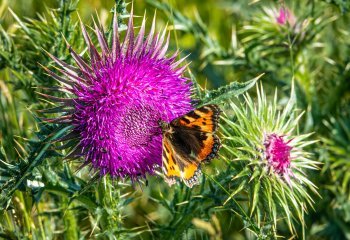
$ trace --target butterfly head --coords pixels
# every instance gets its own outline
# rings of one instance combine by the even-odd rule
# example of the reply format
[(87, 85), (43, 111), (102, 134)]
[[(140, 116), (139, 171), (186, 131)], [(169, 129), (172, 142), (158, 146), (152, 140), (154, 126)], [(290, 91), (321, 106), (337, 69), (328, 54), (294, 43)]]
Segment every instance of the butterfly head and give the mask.
[(161, 128), (163, 133), (167, 132), (171, 129), (170, 124), (162, 120), (159, 120), (158, 123), (160, 127)]

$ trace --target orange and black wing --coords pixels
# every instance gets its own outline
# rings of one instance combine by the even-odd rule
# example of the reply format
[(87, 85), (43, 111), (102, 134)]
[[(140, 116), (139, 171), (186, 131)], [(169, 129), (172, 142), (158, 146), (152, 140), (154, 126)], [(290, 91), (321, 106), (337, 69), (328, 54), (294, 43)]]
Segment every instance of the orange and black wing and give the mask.
[(195, 157), (195, 161), (199, 163), (203, 161), (209, 161), (217, 156), (217, 154), (221, 146), (219, 137), (215, 134), (218, 127), (219, 118), (221, 111), (217, 105), (212, 104), (203, 106), (184, 115), (172, 121), (169, 125), (174, 129), (173, 138), (174, 151), (184, 155), (190, 154)]
[[(172, 121), (170, 124), (171, 131), (167, 133), (163, 136), (163, 152), (165, 152), (167, 147), (169, 148), (172, 156), (173, 157), (166, 159), (163, 154), (163, 162), (167, 160), (170, 164), (164, 164), (166, 168), (166, 176), (175, 182), (174, 177), (181, 177), (187, 186), (191, 187), (198, 183), (201, 172), (199, 167), (201, 162), (207, 162), (216, 157), (221, 146), (219, 137), (215, 133), (218, 127), (218, 122), (220, 111), (219, 107), (215, 105), (206, 105), (193, 111)], [(171, 167), (172, 167), (176, 170), (174, 171)]]
[(215, 133), (217, 131), (219, 118), (221, 111), (219, 107), (217, 105), (213, 104), (208, 104), (210, 105), (205, 105), (186, 114), (178, 118), (173, 120), (170, 124), (171, 126), (180, 127), (184, 127), (203, 132)]
[[(201, 172), (199, 168), (199, 164), (195, 161), (193, 157), (182, 155), (174, 151), (173, 146), (171, 142), (168, 137), (163, 137), (163, 146), (162, 155), (163, 169), (166, 179), (166, 181), (170, 186), (176, 183), (176, 178), (182, 179), (187, 186), (191, 187), (194, 185), (199, 183), (199, 179)], [(185, 157), (191, 158), (191, 160), (183, 158)]]
[(176, 177), (181, 177), (180, 172), (179, 166), (174, 158), (174, 152), (171, 144), (169, 140), (166, 135), (164, 137), (163, 135), (162, 148), (162, 157), (163, 171), (166, 177), (166, 181), (170, 186), (174, 184), (176, 181)]

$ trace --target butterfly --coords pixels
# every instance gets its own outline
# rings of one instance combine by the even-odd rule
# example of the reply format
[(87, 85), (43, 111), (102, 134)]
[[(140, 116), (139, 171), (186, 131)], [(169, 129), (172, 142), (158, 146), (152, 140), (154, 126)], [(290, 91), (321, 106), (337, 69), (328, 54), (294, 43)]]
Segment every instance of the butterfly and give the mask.
[(220, 108), (217, 105), (211, 104), (209, 105), (205, 105), (186, 114), (173, 120), (169, 123), (161, 121), (160, 123), (162, 130), (163, 137), (162, 144), (162, 166), (166, 181), (170, 186), (176, 183), (176, 179), (179, 178), (190, 188), (199, 183), (201, 174), (200, 165), (203, 162), (207, 162), (216, 157), (221, 146), (220, 140), (216, 133), (218, 126), (219, 116), (221, 112)]

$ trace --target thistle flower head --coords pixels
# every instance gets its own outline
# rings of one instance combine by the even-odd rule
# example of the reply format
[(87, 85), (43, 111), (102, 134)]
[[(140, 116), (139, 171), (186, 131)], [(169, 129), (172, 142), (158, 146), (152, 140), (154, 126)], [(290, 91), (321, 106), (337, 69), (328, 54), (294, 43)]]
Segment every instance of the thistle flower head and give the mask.
[(102, 27), (95, 23), (95, 33), (101, 52), (93, 43), (83, 24), (81, 23), (82, 32), (89, 51), (90, 63), (86, 61), (68, 45), (70, 52), (76, 63), (77, 68), (69, 65), (55, 57), (50, 55), (55, 62), (60, 66), (61, 75), (57, 75), (53, 72), (47, 69), (48, 73), (62, 84), (65, 92), (69, 92), (70, 98), (62, 98), (48, 97), (61, 103), (60, 111), (65, 113), (52, 121), (62, 124), (70, 124), (74, 126), (65, 139), (76, 142), (69, 157), (83, 157), (86, 164), (90, 164), (102, 174), (109, 174), (116, 177), (127, 177), (135, 178), (154, 172), (154, 167), (161, 164), (161, 132), (158, 120), (169, 121), (191, 110), (190, 90), (191, 86), (187, 79), (182, 76), (185, 67), (177, 68), (183, 59), (176, 61), (177, 53), (170, 57), (166, 56), (169, 41), (169, 37), (164, 30), (161, 34), (155, 33), (155, 24), (154, 20), (149, 34), (145, 35), (145, 18), (136, 37), (133, 26), (133, 18), (131, 14), (124, 42), (119, 42), (117, 17), (114, 16), (111, 47), (108, 46)]
[(261, 24), (261, 26), (264, 31), (273, 31), (273, 28), (277, 29), (276, 28), (276, 24), (280, 26), (281, 27), (288, 25), (293, 28), (296, 24), (297, 23), (297, 19), (294, 13), (291, 9), (286, 6), (282, 5), (282, 6), (278, 8), (274, 7), (263, 7), (261, 13), (254, 15), (252, 19), (254, 23), (252, 24), (257, 24), (259, 21)]
[(289, 10), (284, 8), (285, 7), (281, 7), (279, 11), (279, 13), (277, 17), (276, 18), (277, 23), (283, 25), (287, 23), (287, 20), (290, 15), (290, 14)]
[(290, 154), (291, 154), (292, 147), (287, 144), (289, 143), (285, 141), (283, 137), (273, 133), (266, 136), (264, 142), (265, 151), (265, 155), (268, 165), (277, 173), (283, 176), (287, 176), (289, 178), (288, 174), (291, 174), (290, 167), (291, 158)]
[[(285, 218), (291, 232), (295, 232), (294, 224), (297, 222), (292, 219), (298, 219), (302, 224), (304, 213), (307, 208), (306, 203), (312, 206), (313, 200), (309, 194), (309, 189), (317, 194), (315, 185), (309, 180), (306, 174), (306, 169), (317, 169), (317, 162), (310, 159), (310, 154), (304, 150), (304, 147), (315, 142), (306, 140), (311, 134), (300, 135), (295, 133), (298, 122), (302, 114), (296, 114), (294, 108), (295, 98), (294, 93), (282, 112), (277, 109), (277, 93), (273, 102), (268, 102), (261, 87), (256, 90), (258, 95), (255, 101), (247, 94), (244, 98), (244, 104), (230, 103), (230, 112), (232, 117), (228, 116), (224, 117), (225, 123), (222, 127), (226, 140), (224, 146), (228, 154), (223, 154), (237, 171), (233, 174), (234, 184), (238, 185), (237, 189), (246, 189), (251, 199), (250, 214), (255, 214), (262, 221), (272, 222), (274, 235), (276, 234), (277, 218), (281, 216)], [(231, 198), (240, 191), (235, 190), (230, 197)], [(277, 213), (278, 208), (283, 209)]]

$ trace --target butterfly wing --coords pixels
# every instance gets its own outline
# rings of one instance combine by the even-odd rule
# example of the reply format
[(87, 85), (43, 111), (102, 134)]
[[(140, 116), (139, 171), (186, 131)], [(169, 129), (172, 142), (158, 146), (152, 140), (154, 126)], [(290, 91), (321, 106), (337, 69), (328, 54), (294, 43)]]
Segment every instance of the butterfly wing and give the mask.
[(203, 132), (215, 133), (217, 131), (219, 118), (221, 111), (220, 109), (217, 105), (213, 104), (209, 104), (211, 105), (206, 105), (192, 111), (178, 118), (173, 120), (170, 124), (173, 126), (178, 127), (184, 127)]
[(176, 160), (174, 158), (174, 152), (171, 144), (168, 137), (166, 136), (167, 134), (164, 137), (163, 135), (162, 158), (163, 170), (166, 176), (166, 181), (170, 186), (174, 184), (176, 181), (176, 177), (181, 177), (180, 170)]
[[(176, 183), (176, 178), (180, 178), (184, 181), (187, 186), (192, 187), (193, 185), (198, 183), (200, 174), (201, 173), (198, 169), (199, 162), (197, 161), (195, 153), (191, 149), (187, 142), (185, 142), (183, 137), (186, 137), (187, 135), (182, 133), (183, 132), (179, 131), (174, 132), (165, 134), (163, 141), (163, 168), (166, 178), (166, 182), (170, 185)], [(187, 136), (191, 138), (192, 134)]]
[(196, 157), (196, 159), (199, 163), (203, 161), (207, 162), (216, 157), (219, 149), (221, 147), (220, 140), (216, 134), (218, 126), (219, 117), (221, 112), (220, 108), (216, 105), (210, 104), (197, 109), (192, 111), (187, 114), (176, 119), (171, 122), (170, 125), (174, 130), (174, 138), (178, 143), (180, 141), (180, 151), (181, 149), (181, 139), (183, 144), (184, 143), (182, 148), (187, 147), (187, 152), (191, 151)]
[(163, 137), (163, 153), (170, 149), (169, 154), (170, 156), (163, 156), (163, 165), (165, 168), (166, 178), (171, 179), (171, 183), (175, 183), (175, 177), (180, 177), (187, 186), (191, 187), (194, 185), (199, 183), (199, 178), (201, 174), (200, 164), (203, 160), (207, 162), (216, 157), (220, 147), (220, 140), (215, 134), (217, 129), (220, 110), (216, 105), (206, 105), (170, 122), (170, 131), (166, 132)]

